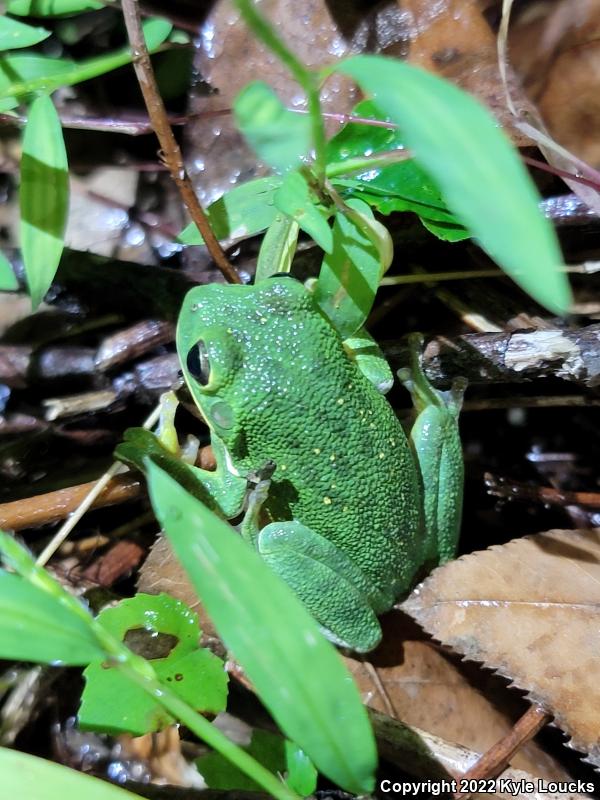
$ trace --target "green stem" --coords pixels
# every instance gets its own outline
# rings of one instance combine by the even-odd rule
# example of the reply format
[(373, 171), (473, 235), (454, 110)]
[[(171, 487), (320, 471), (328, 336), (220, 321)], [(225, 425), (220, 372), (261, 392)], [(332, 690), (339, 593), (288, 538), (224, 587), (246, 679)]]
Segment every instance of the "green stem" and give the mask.
[(234, 0), (246, 23), (255, 35), (259, 39), (269, 48), (290, 71), (296, 80), (305, 91), (307, 98), (307, 108), (311, 122), (313, 144), (315, 156), (315, 174), (321, 186), (325, 178), (326, 158), (325, 152), (326, 140), (323, 116), (321, 112), (319, 81), (318, 75), (306, 68), (279, 37), (271, 25), (257, 10), (252, 0)]
[(182, 722), (201, 739), (259, 785), (277, 800), (301, 800), (291, 789), (246, 752), (231, 741), (217, 728), (164, 685), (160, 683), (150, 662), (130, 650), (107, 630), (97, 619), (93, 618), (87, 608), (64, 588), (45, 570), (37, 565), (29, 553), (7, 534), (0, 530), (0, 552), (6, 560), (22, 577), (46, 592), (54, 599), (89, 626), (102, 650), (115, 668), (150, 695), (168, 711), (173, 717)]
[(139, 671), (134, 663), (128, 661), (117, 665), (119, 670), (147, 692), (168, 711), (207, 744), (278, 800), (301, 800), (298, 796), (284, 783), (253, 758), (245, 751), (230, 740), (216, 727), (182, 700), (168, 688), (155, 679), (150, 678)]
[(393, 163), (397, 163), (413, 158), (412, 152), (405, 150), (396, 150), (373, 156), (366, 156), (349, 158), (341, 162), (334, 162), (327, 165), (326, 170), (326, 174), (329, 179), (341, 176), (368, 170), (383, 168)]

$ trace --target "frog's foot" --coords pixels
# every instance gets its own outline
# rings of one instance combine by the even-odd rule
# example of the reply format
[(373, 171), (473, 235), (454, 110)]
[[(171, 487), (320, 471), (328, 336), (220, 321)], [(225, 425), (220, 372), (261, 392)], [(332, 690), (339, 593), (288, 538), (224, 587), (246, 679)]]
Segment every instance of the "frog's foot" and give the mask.
[(372, 650), (380, 641), (381, 629), (366, 589), (367, 582), (359, 568), (341, 551), (326, 539), (298, 522), (269, 523), (258, 535), (258, 551), (269, 566), (293, 589), (322, 628), (325, 635), (336, 644), (361, 652)]
[(442, 392), (432, 386), (425, 375), (421, 363), (422, 337), (419, 333), (410, 336), (411, 366), (399, 372), (399, 377), (411, 393), (418, 415), (410, 433), (410, 441), (419, 468), (424, 514), (425, 534), (424, 561), (441, 563), (455, 556), (461, 521), (464, 474), (462, 451), (458, 427), (458, 419), (466, 383), (465, 379), (456, 379), (450, 392)]

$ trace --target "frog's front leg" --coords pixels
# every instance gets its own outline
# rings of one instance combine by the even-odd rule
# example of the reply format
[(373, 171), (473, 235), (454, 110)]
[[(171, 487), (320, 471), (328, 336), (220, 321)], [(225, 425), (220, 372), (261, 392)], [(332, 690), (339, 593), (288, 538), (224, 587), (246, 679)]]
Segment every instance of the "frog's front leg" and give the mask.
[(193, 466), (198, 447), (186, 450), (180, 448), (174, 421), (178, 403), (175, 393), (171, 391), (162, 395), (160, 402), (160, 414), (157, 437), (162, 446), (175, 456), (182, 459), (181, 469), (189, 471), (201, 485), (206, 495), (201, 498), (211, 509), (219, 512), (228, 520), (240, 515), (246, 493), (247, 481), (237, 473), (231, 462), (224, 444), (213, 431), (211, 438), (211, 445), (216, 464), (214, 472)]
[(410, 433), (410, 442), (420, 471), (426, 540), (424, 561), (443, 562), (455, 557), (461, 522), (464, 474), (462, 451), (458, 425), (458, 418), (467, 381), (457, 379), (449, 392), (438, 391), (430, 384), (423, 371), (421, 363), (422, 338), (418, 333), (410, 337), (411, 357), (411, 368), (399, 371), (399, 376), (413, 397), (413, 402), (418, 415)]

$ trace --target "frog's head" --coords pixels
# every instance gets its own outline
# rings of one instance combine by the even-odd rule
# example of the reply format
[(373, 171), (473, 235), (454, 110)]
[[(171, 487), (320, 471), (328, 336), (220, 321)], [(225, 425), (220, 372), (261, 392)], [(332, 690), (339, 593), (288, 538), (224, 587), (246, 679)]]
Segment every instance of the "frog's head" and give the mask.
[(223, 440), (231, 442), (242, 424), (241, 417), (244, 412), (251, 412), (275, 386), (278, 378), (275, 374), (277, 357), (285, 366), (285, 354), (278, 354), (279, 346), (272, 344), (290, 339), (290, 326), (312, 306), (312, 300), (300, 282), (288, 277), (277, 277), (255, 286), (210, 284), (193, 288), (184, 299), (177, 327), (177, 348), (185, 381), (197, 405), (210, 428)]

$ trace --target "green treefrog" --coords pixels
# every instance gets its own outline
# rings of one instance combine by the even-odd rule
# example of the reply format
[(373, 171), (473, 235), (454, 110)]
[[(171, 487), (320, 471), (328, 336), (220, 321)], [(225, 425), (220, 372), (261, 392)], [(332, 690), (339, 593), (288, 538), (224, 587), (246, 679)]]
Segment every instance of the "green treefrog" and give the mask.
[(240, 532), (274, 570), (291, 586), (333, 642), (362, 652), (376, 647), (382, 634), (377, 617), (410, 588), (422, 567), (454, 556), (461, 512), (463, 467), (457, 421), (462, 395), (458, 390), (445, 395), (428, 385), (416, 356), (410, 378), (406, 377), (419, 413), (409, 441), (389, 403), (367, 376), (317, 304), (312, 294), (293, 277), (275, 277), (253, 286), (209, 284), (191, 289), (184, 301), (177, 327), (177, 348), (187, 386), (211, 432), (211, 441), (217, 464), (214, 472), (191, 467), (210, 499), (210, 504), (229, 520), (244, 514)]

